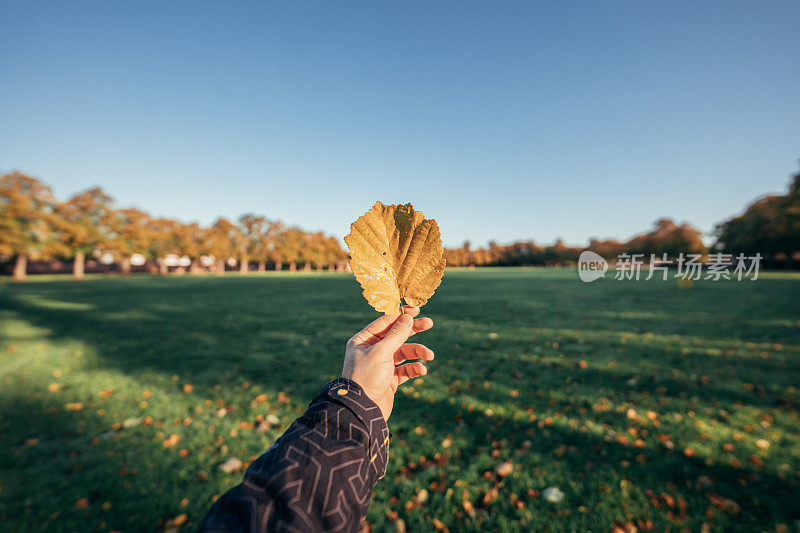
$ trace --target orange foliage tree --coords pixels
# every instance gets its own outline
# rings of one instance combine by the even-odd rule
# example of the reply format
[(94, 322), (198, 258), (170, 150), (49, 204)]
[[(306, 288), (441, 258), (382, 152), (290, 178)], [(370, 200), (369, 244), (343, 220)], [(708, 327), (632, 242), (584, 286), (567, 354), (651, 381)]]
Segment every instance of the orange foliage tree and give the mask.
[(55, 213), (56, 201), (49, 186), (34, 178), (18, 172), (13, 172), (0, 177), (0, 255), (6, 255), (14, 258), (13, 280), (24, 281), (27, 271), (28, 258), (43, 258), (51, 256), (54, 239), (56, 217)]

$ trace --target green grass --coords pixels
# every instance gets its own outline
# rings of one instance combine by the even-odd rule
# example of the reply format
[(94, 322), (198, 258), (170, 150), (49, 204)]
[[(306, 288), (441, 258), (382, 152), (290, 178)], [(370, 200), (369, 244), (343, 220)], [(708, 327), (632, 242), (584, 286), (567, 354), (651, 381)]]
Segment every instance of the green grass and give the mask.
[[(613, 522), (629, 522), (658, 531), (709, 530), (800, 530), (800, 277), (768, 274), (754, 282), (699, 282), (691, 289), (678, 288), (676, 282), (602, 280), (583, 285), (570, 270), (489, 269), (448, 272), (442, 285), (423, 312), (435, 320), (435, 328), (419, 338), (437, 352), (428, 377), (403, 387), (389, 423), (394, 436), (387, 477), (377, 486), (367, 519), (378, 531), (395, 530), (387, 511), (395, 511), (411, 531), (432, 531), (435, 518), (452, 531), (534, 530), (567, 531), (609, 531)], [(217, 465), (234, 455), (244, 461), (261, 453), (305, 407), (317, 390), (340, 372), (344, 342), (376, 315), (366, 304), (354, 279), (346, 274), (284, 274), (260, 276), (92, 278), (83, 282), (39, 277), (26, 284), (0, 283), (0, 518), (3, 531), (151, 530), (167, 526), (177, 515), (188, 515), (184, 527), (195, 528), (213, 499), (240, 480), (242, 473), (224, 474)], [(281, 425), (263, 433), (247, 425), (268, 414), (277, 415)], [(566, 495), (561, 503), (549, 503), (538, 493), (555, 485)], [(501, 479), (494, 470), (508, 460), (514, 471)], [(423, 505), (413, 501), (422, 488), (430, 495)], [(173, 448), (162, 444), (172, 433), (181, 437)], [(464, 512), (464, 498), (474, 505), (474, 517)], [(252, 403), (262, 393), (268, 400)]]

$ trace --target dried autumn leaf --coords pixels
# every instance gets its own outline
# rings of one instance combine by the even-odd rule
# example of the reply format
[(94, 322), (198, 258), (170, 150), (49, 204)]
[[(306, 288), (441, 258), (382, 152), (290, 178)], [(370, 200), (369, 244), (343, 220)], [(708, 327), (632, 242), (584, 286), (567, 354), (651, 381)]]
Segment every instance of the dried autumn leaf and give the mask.
[(234, 472), (242, 468), (243, 464), (241, 460), (235, 457), (231, 457), (221, 464), (218, 468), (222, 471), (229, 474)]
[(511, 461), (507, 461), (497, 466), (495, 471), (499, 477), (505, 477), (512, 473), (514, 469), (513, 463)]
[(351, 225), (351, 232), (345, 239), (351, 254), (350, 266), (356, 278), (362, 287), (364, 296), (372, 307), (385, 314), (399, 314), (402, 299), (409, 305), (422, 306), (427, 302), (441, 282), (445, 264), (440, 233), (436, 220), (425, 219), (422, 212), (414, 210), (412, 204), (398, 205), (385, 205), (378, 201), (372, 208)]

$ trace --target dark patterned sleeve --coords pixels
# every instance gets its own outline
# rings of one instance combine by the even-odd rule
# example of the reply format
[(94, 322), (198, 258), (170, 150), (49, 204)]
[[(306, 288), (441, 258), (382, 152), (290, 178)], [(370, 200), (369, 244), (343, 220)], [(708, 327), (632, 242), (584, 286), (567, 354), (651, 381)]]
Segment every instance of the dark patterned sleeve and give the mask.
[(380, 410), (355, 382), (339, 377), (326, 385), (314, 399), (305, 413), (293, 422), (286, 432), (247, 468), (243, 482), (227, 492), (216, 501), (202, 523), (199, 531), (210, 532), (232, 531), (253, 532), (344, 532), (357, 531), (366, 513), (374, 486), (384, 476), (388, 459), (389, 430)]

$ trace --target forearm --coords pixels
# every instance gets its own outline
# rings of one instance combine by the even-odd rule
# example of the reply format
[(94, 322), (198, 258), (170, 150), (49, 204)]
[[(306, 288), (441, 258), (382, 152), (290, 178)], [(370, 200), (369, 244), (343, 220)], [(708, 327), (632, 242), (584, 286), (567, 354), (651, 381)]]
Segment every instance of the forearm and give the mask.
[(385, 473), (388, 456), (389, 431), (381, 411), (355, 382), (341, 378), (328, 383), (312, 402), (305, 414), (296, 420), (284, 434), (247, 469), (244, 481), (223, 495), (214, 505), (201, 526), (201, 531), (274, 531), (283, 529), (305, 531), (356, 531), (366, 513), (374, 486)]

